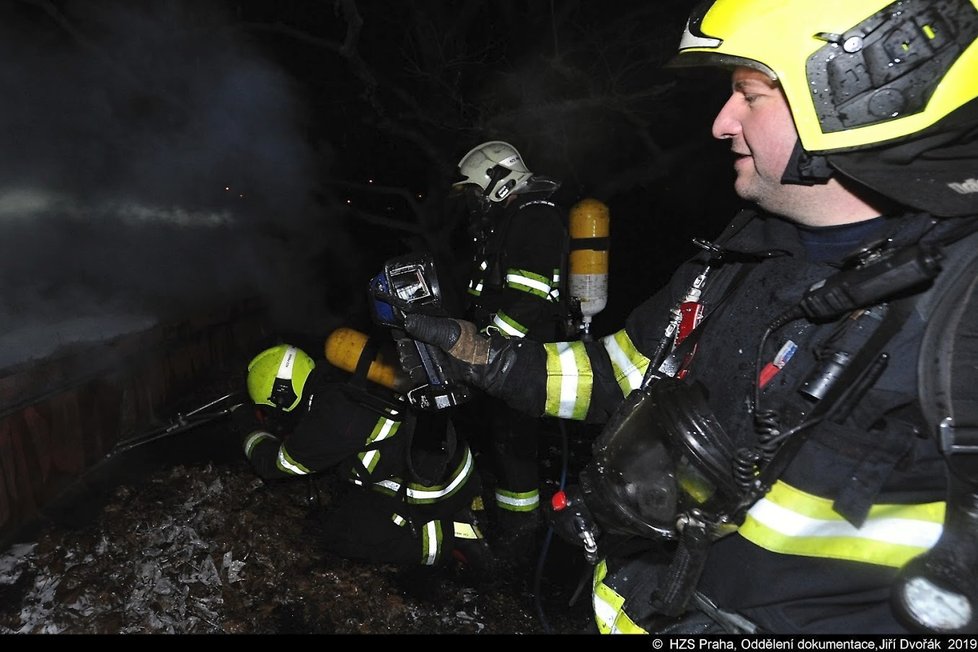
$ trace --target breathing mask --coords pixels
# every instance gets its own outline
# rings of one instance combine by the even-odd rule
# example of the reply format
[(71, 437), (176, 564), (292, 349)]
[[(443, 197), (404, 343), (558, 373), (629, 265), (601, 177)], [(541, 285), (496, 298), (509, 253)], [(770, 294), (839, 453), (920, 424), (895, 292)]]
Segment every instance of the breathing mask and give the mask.
[[(735, 516), (743, 497), (733, 473), (734, 447), (709, 409), (701, 386), (665, 377), (630, 393), (593, 444), (593, 461), (580, 473), (580, 488), (574, 490), (587, 506), (586, 512), (594, 516), (596, 531), (663, 541), (675, 540), (684, 527), (692, 523), (704, 527), (711, 538), (719, 538), (735, 530)], [(585, 540), (582, 532), (588, 530), (577, 521), (574, 528), (578, 538)], [(560, 518), (560, 498), (552, 502), (556, 518)]]

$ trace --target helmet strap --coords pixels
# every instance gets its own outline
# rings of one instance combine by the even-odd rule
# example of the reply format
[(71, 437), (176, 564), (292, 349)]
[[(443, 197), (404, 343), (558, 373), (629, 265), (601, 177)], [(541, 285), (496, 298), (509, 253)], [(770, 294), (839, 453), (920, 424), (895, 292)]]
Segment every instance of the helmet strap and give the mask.
[(495, 165), (489, 172), (490, 179), (483, 193), (483, 195), (487, 198), (494, 194), (497, 184), (510, 173), (510, 170), (500, 165)]
[(296, 401), (297, 397), (292, 386), (291, 378), (282, 378), (280, 377), (275, 379), (269, 399), (278, 408), (282, 410), (288, 410), (291, 405)]
[(803, 149), (799, 139), (795, 144), (794, 149), (781, 179), (782, 184), (804, 185), (808, 186), (826, 183), (834, 175), (834, 169), (830, 166), (826, 157), (812, 154)]

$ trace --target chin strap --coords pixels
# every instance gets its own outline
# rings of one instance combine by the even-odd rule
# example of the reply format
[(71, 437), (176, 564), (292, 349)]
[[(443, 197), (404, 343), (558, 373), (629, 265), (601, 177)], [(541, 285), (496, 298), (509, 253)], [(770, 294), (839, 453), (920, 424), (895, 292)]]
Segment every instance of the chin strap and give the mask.
[(800, 141), (796, 141), (793, 151), (781, 180), (783, 184), (804, 185), (811, 186), (825, 183), (835, 174), (835, 170), (830, 166), (826, 157), (809, 153), (802, 148)]

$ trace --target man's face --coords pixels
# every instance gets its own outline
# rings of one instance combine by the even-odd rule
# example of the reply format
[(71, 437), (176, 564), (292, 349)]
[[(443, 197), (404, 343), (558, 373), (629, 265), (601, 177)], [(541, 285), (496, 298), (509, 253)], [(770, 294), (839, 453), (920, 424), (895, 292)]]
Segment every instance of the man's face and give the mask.
[(766, 75), (752, 68), (737, 67), (732, 74), (732, 94), (718, 114), (713, 124), (712, 133), (715, 138), (731, 141), (731, 150), (736, 157), (734, 164), (736, 173), (735, 190), (740, 197), (773, 212), (781, 212), (799, 198), (792, 197), (801, 188), (790, 185), (782, 185), (780, 181), (797, 141), (797, 134), (789, 107), (780, 86)]

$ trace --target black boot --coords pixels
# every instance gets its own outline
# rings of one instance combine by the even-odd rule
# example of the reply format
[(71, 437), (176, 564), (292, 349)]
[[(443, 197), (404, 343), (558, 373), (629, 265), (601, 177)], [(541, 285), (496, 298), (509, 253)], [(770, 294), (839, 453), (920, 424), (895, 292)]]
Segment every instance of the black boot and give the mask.
[(455, 513), (452, 520), (453, 536), (453, 544), (452, 556), (463, 571), (468, 571), (480, 576), (489, 576), (496, 568), (496, 558), (486, 538), (485, 527), (486, 521), (480, 498), (473, 501), (472, 507), (461, 510)]

